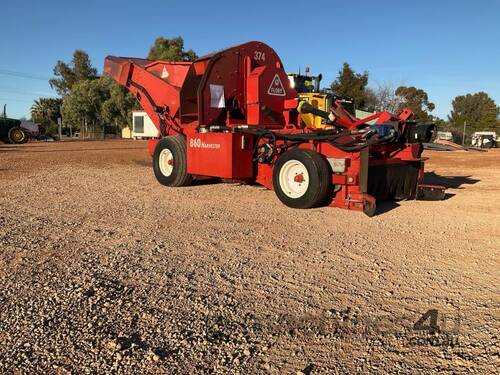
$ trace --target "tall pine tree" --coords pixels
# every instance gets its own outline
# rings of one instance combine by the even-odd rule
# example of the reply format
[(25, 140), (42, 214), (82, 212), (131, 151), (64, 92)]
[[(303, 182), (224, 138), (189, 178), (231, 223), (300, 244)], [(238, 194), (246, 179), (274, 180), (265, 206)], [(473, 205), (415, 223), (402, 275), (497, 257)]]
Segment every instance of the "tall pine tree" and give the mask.
[(334, 93), (338, 95), (352, 97), (355, 101), (356, 108), (364, 108), (366, 99), (366, 87), (368, 83), (368, 72), (365, 71), (362, 75), (354, 72), (348, 63), (344, 63), (342, 68), (339, 72), (337, 79), (331, 84), (331, 88)]

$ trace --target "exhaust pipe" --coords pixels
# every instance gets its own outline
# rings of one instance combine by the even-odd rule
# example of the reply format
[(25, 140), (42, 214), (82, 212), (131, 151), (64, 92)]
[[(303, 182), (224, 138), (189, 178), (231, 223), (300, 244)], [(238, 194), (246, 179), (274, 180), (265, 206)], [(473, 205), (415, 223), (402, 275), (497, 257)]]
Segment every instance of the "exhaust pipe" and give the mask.
[(316, 77), (315, 81), (315, 85), (314, 90), (316, 93), (319, 93), (320, 89), (320, 83), (322, 79), (322, 74), (320, 74)]

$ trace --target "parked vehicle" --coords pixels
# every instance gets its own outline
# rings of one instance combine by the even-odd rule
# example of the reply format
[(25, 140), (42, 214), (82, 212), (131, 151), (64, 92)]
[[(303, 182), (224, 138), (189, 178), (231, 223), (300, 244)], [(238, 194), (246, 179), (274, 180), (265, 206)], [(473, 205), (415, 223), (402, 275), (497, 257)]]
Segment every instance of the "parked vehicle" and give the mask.
[(473, 147), (482, 148), (486, 148), (486, 149), (490, 148), (497, 147), (497, 136), (496, 132), (490, 131), (481, 131), (479, 132), (475, 132), (473, 133), (471, 142)]
[(21, 121), (4, 117), (0, 117), (0, 140), (5, 143), (15, 144), (19, 144), (26, 143), (29, 139), (29, 132), (21, 126)]
[[(214, 177), (234, 181), (257, 183), (275, 191), (277, 196), (285, 205), (295, 208), (309, 208), (327, 204), (331, 206), (360, 211), (372, 217), (376, 212), (376, 199), (444, 199), (445, 187), (423, 184), (424, 169), (423, 144), (431, 141), (437, 129), (435, 124), (421, 124), (411, 121), (413, 113), (408, 107), (395, 114), (383, 111), (359, 120), (345, 108), (339, 99), (331, 103), (332, 107), (323, 110), (304, 100), (290, 84), (281, 61), (272, 48), (261, 42), (250, 42), (201, 57), (194, 62), (149, 61), (144, 59), (109, 56), (105, 59), (104, 71), (135, 95), (155, 127), (154, 137), (147, 142), (153, 161), (153, 171), (159, 183), (172, 187), (187, 186), (196, 178)], [(309, 115), (318, 116), (320, 120), (307, 122), (304, 118)], [(367, 125), (373, 119), (375, 124)]]
[(453, 141), (453, 136), (452, 132), (446, 131), (438, 131), (437, 133), (437, 137), (436, 139), (438, 140)]

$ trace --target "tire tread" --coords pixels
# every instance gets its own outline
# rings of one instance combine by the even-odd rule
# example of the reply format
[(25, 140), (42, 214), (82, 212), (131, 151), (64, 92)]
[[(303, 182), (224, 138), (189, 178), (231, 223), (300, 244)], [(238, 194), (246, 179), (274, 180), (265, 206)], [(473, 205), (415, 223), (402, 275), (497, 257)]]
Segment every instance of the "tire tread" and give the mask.
[[(310, 208), (322, 205), (328, 199), (331, 188), (331, 174), (329, 166), (323, 156), (316, 152), (308, 149), (297, 148), (284, 152), (278, 159), (273, 169), (273, 183), (274, 189), (279, 199), (286, 205), (293, 208)], [(279, 170), (285, 162), (293, 159), (298, 160), (304, 164), (308, 170), (310, 181), (310, 185), (307, 192), (301, 197), (295, 199), (289, 197), (284, 194), (279, 185)]]
[[(184, 136), (180, 135), (172, 135), (161, 139), (156, 146), (154, 153), (153, 167), (156, 178), (161, 184), (172, 187), (178, 187), (190, 185), (194, 177), (187, 172), (187, 155), (186, 140)], [(175, 165), (173, 173), (174, 174), (173, 178), (167, 177), (162, 174), (157, 163), (158, 163), (159, 152), (167, 147), (171, 150), (174, 157), (174, 161)]]

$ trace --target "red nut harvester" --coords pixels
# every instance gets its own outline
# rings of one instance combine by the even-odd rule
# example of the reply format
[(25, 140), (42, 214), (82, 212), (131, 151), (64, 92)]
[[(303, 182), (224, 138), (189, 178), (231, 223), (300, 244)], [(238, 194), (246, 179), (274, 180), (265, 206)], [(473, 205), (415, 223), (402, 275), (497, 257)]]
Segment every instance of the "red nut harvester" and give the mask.
[[(423, 180), (424, 163), (422, 142), (429, 142), (436, 131), (435, 124), (419, 124), (409, 121), (413, 114), (408, 108), (395, 115), (388, 112), (381, 112), (360, 120), (344, 109), (339, 101), (334, 102), (329, 112), (323, 111), (300, 99), (296, 91), (292, 88), (282, 63), (275, 51), (264, 43), (255, 41), (228, 48), (200, 58), (193, 62), (152, 61), (144, 59), (107, 56), (104, 68), (118, 83), (132, 92), (158, 129), (158, 138), (148, 141), (155, 175), (160, 184), (175, 187), (188, 185), (200, 175), (260, 184), (274, 190), (279, 199), (287, 206), (295, 208), (308, 208), (324, 205), (362, 211), (371, 216), (376, 212), (376, 199), (443, 199), (444, 187), (418, 184)], [(323, 117), (325, 126), (310, 129), (300, 118), (306, 114)]]

